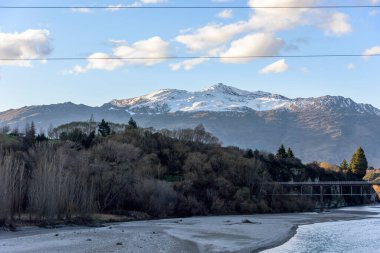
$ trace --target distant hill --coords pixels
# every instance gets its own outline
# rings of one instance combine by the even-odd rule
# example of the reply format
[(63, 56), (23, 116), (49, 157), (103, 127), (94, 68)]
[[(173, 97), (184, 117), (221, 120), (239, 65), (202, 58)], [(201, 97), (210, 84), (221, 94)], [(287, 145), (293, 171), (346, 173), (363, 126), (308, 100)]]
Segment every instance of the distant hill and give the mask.
[(10, 110), (0, 113), (0, 125), (23, 128), (27, 122), (34, 121), (38, 129), (47, 129), (50, 124), (56, 126), (74, 121), (82, 121), (89, 120), (92, 114), (97, 121), (103, 119), (118, 123), (127, 123), (131, 115), (142, 127), (153, 127), (159, 129), (192, 128), (201, 123), (222, 141), (224, 145), (234, 145), (244, 148), (255, 148), (274, 152), (281, 143), (292, 147), (296, 154), (305, 162), (310, 162), (315, 160), (338, 164), (345, 158), (349, 160), (355, 149), (361, 145), (364, 149), (371, 166), (380, 166), (380, 146), (377, 138), (380, 134), (380, 110), (370, 105), (355, 103), (352, 99), (336, 96), (326, 96), (315, 98), (300, 98), (292, 99), (279, 95), (260, 91), (254, 92), (245, 91), (221, 84), (218, 84), (197, 92), (171, 89), (160, 90), (140, 97), (111, 101), (99, 107), (93, 107), (68, 103), (51, 105), (33, 106)]

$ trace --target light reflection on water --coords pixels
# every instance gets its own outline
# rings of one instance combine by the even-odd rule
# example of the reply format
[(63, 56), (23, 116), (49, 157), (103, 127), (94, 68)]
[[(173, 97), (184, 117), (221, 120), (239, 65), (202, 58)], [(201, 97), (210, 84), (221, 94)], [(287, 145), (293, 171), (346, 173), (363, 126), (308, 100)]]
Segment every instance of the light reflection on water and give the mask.
[[(299, 227), (295, 236), (286, 243), (276, 248), (264, 251), (264, 253), (338, 253), (342, 252), (347, 253), (380, 253), (380, 217), (362, 220), (330, 222), (301, 226)], [(373, 209), (367, 211), (374, 211)]]

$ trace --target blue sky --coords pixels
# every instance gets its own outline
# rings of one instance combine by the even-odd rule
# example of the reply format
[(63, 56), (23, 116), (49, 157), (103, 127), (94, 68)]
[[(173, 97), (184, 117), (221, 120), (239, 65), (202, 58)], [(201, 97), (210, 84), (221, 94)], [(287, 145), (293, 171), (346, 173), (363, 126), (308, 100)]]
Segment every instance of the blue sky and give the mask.
[[(319, 5), (348, 5), (352, 4), (371, 5), (380, 5), (380, 0), (329, 0), (241, 0), (219, 1), (200, 0), (190, 1), (168, 0), (146, 0), (126, 1), (120, 0), (98, 1), (63, 0), (59, 1), (25, 0), (10, 1), (0, 0), (1, 5), (108, 6), (126, 6), (131, 4), (143, 6), (213, 5), (218, 6), (251, 6), (251, 9), (218, 9), (196, 10), (138, 9), (131, 10), (111, 9), (107, 10), (65, 9), (44, 10), (38, 9), (0, 9), (0, 58), (96, 57), (209, 56), (335, 54), (369, 54), (380, 53), (380, 8), (316, 10), (271, 10), (255, 9), (254, 6)], [(353, 98), (356, 102), (371, 103), (380, 109), (380, 57), (293, 59), (280, 57), (268, 59), (232, 60), (209, 60), (204, 62), (176, 60), (147, 60), (143, 61), (99, 60), (24, 62), (0, 62), (0, 110), (36, 104), (49, 104), (69, 101), (91, 105), (100, 105), (116, 98), (127, 98), (141, 95), (163, 88), (198, 90), (216, 83), (222, 83), (246, 90), (262, 90), (292, 97), (306, 97), (328, 95), (340, 95)]]

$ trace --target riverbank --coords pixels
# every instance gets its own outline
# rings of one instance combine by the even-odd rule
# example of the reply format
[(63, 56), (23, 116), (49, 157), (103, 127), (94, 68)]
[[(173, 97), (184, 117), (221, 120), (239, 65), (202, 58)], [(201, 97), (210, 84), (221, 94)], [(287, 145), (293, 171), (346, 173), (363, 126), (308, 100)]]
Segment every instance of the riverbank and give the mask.
[(108, 224), (107, 227), (98, 228), (68, 227), (50, 230), (37, 228), (23, 228), (18, 232), (0, 232), (0, 252), (12, 252), (16, 253), (27, 252), (37, 253), (44, 252), (140, 252), (257, 252), (283, 244), (295, 234), (298, 226), (308, 224), (333, 221), (348, 220), (355, 220), (373, 217), (378, 214), (377, 209), (364, 208), (348, 208), (333, 210), (327, 213), (270, 214), (237, 216), (201, 217), (120, 223)]

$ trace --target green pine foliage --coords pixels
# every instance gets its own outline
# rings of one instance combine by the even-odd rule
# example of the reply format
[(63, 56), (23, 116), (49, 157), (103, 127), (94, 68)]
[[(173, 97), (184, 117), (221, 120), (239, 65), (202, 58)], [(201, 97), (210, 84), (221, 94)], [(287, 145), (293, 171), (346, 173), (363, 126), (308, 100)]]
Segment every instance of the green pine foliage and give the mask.
[(348, 163), (345, 158), (340, 165), (339, 167), (341, 171), (346, 173), (348, 171), (349, 167)]
[(135, 120), (131, 117), (128, 123), (128, 128), (131, 129), (137, 129), (137, 124)]
[(98, 132), (104, 137), (105, 137), (111, 134), (111, 129), (108, 122), (106, 122), (103, 118), (101, 122), (98, 126)]
[(41, 142), (48, 141), (48, 139), (45, 135), (44, 133), (40, 133), (42, 134), (38, 134), (35, 139), (35, 140), (37, 143)]
[(276, 156), (276, 158), (287, 158), (287, 155), (286, 150), (283, 144), (282, 143), (278, 150)]
[(289, 147), (287, 151), (287, 158), (295, 158), (294, 154), (291, 148)]
[(355, 152), (352, 157), (349, 167), (350, 172), (357, 177), (361, 179), (362, 178), (365, 176), (367, 168), (368, 168), (368, 163), (363, 149), (360, 146)]
[(295, 156), (292, 149), (290, 147), (286, 150), (284, 145), (282, 143), (278, 150), (276, 154), (276, 158), (279, 159), (284, 159), (288, 158), (293, 159), (295, 158)]

